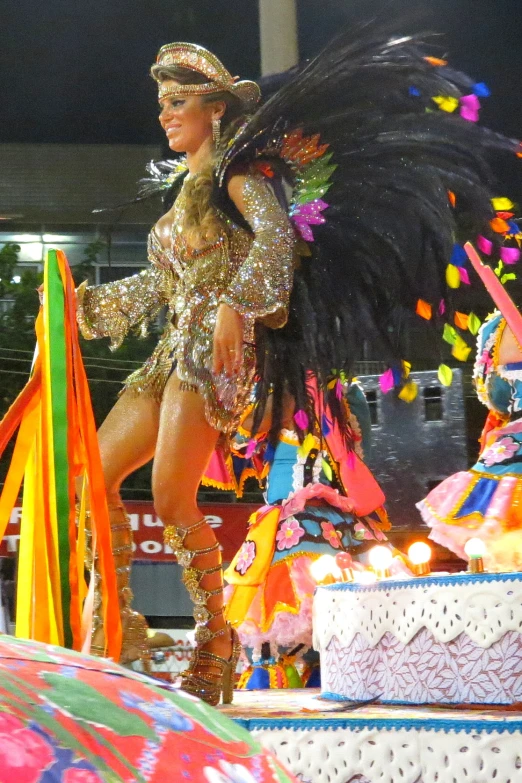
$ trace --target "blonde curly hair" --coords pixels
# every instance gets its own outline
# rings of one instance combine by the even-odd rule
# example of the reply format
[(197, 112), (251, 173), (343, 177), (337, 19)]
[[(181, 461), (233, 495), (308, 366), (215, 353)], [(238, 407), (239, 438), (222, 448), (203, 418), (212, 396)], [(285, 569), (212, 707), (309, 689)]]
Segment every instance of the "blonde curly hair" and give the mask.
[[(211, 203), (211, 198), (214, 185), (214, 165), (220, 153), (235, 133), (246, 116), (242, 102), (238, 97), (227, 91), (223, 91), (200, 96), (203, 103), (224, 102), (227, 106), (221, 121), (221, 142), (215, 150), (211, 161), (194, 177), (187, 181), (185, 187), (186, 205), (182, 228), (188, 244), (194, 247), (199, 247), (214, 242), (222, 232), (223, 225)], [(174, 80), (184, 85), (205, 83), (208, 79), (203, 75), (190, 69), (178, 66), (153, 66), (150, 73), (157, 81)]]

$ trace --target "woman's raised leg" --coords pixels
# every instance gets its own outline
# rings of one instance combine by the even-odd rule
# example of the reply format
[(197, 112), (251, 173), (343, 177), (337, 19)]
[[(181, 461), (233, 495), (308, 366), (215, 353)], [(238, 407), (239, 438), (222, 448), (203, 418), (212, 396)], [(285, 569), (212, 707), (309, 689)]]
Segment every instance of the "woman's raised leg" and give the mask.
[(160, 403), (152, 397), (125, 391), (115, 404), (102, 424), (98, 432), (98, 439), (108, 502), (114, 504), (121, 503), (120, 488), (123, 481), (126, 477), (153, 458), (158, 434), (160, 407)]
[[(139, 657), (146, 661), (149, 654), (147, 642), (147, 626), (143, 617), (131, 609), (132, 593), (129, 585), (132, 556), (132, 531), (129, 518), (120, 497), (120, 488), (123, 481), (129, 474), (153, 458), (156, 443), (159, 419), (159, 403), (150, 397), (125, 392), (118, 400), (99, 430), (98, 437), (108, 504), (113, 556), (116, 570), (123, 635), (120, 661), (126, 663)], [(91, 650), (94, 654), (105, 655), (105, 633), (100, 592), (97, 588), (95, 595), (95, 606)], [(94, 579), (98, 578), (95, 562)]]

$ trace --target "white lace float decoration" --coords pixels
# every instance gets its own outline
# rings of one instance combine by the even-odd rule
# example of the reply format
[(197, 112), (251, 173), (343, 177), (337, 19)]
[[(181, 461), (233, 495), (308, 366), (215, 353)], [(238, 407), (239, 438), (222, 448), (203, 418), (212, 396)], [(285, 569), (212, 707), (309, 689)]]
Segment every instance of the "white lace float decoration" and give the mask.
[(406, 704), (442, 703), (491, 704), (511, 704), (522, 700), (522, 575), (518, 574), (435, 577), (404, 582), (384, 582), (366, 587), (344, 584), (318, 588), (314, 602), (314, 645), (321, 653), (322, 692), (326, 698), (359, 700), (376, 699), (386, 702)]
[(510, 631), (522, 633), (522, 574), (488, 574), (422, 578), (400, 582), (382, 582), (369, 586), (338, 584), (318, 588), (314, 602), (314, 648), (324, 650), (334, 636), (345, 646), (352, 642), (356, 634), (360, 634), (372, 647), (376, 646), (385, 634), (389, 633), (406, 645), (422, 628), (426, 628), (438, 642), (449, 642), (464, 633), (478, 646), (488, 648)]
[(251, 733), (304, 783), (317, 783), (324, 780), (333, 783), (438, 783), (522, 783), (522, 742), (521, 721), (516, 729), (506, 726), (505, 730), (475, 730), (451, 728), (435, 730), (427, 728), (375, 727), (303, 728), (251, 728)]

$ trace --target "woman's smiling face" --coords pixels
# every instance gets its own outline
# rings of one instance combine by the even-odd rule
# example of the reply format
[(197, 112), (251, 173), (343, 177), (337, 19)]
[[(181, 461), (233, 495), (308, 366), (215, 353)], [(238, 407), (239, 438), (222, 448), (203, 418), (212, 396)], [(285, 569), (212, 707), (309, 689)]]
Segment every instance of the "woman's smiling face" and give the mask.
[(171, 94), (160, 100), (160, 123), (167, 136), (170, 149), (176, 152), (185, 153), (195, 153), (203, 143), (212, 137), (212, 120), (216, 113), (216, 104), (204, 101), (200, 95), (176, 94), (176, 87), (179, 83), (173, 80), (165, 80), (161, 86), (168, 86), (172, 90)]

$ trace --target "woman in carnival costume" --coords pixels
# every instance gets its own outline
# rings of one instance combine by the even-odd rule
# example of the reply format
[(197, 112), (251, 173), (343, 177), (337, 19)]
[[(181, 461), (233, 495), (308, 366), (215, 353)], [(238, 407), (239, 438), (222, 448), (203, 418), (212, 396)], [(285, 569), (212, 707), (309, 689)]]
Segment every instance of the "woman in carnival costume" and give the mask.
[[(282, 425), (283, 399), (288, 394), (296, 402), (295, 425), (299, 440), (314, 431), (314, 402), (306, 383), (313, 376), (319, 389), (326, 387), (333, 366), (349, 376), (363, 340), (378, 338), (390, 357), (400, 357), (399, 328), (405, 307), (413, 311), (419, 298), (437, 305), (447, 292), (445, 273), (457, 232), (472, 240), (491, 219), (492, 178), (485, 158), (493, 150), (517, 151), (517, 145), (445, 110), (450, 105), (464, 113), (479, 86), (425, 54), (417, 40), (364, 29), (338, 36), (317, 58), (301, 67), (271, 99), (256, 109), (260, 91), (255, 83), (236, 80), (213, 54), (195, 44), (175, 43), (162, 47), (151, 72), (159, 85), (160, 119), (172, 151), (186, 154), (185, 160), (153, 165), (141, 196), (163, 193), (165, 213), (149, 234), (149, 267), (139, 274), (119, 282), (79, 289), (79, 323), (86, 338), (109, 336), (116, 348), (132, 327), (144, 331), (161, 307), (167, 307), (167, 326), (149, 361), (126, 381), (124, 391), (99, 433), (110, 509), (114, 551), (120, 582), (125, 646), (127, 629), (145, 634), (145, 626), (130, 610), (128, 584), (131, 532), (119, 493), (122, 480), (133, 470), (154, 457), (153, 492), (156, 510), (165, 524), (165, 538), (184, 569), (184, 580), (195, 606), (197, 648), (181, 686), (212, 703), (231, 698), (232, 673), (240, 651), (236, 635), (224, 620), (221, 561), (217, 541), (196, 505), (197, 487), (216, 446), (223, 447), (239, 422), (257, 374), (254, 431), (260, 423), (269, 394), (273, 400), (269, 443), (276, 445)], [(330, 412), (348, 451), (354, 450), (343, 406), (333, 403)], [(103, 629), (99, 614), (93, 643), (103, 649)]]
[(432, 529), (429, 537), (451, 550), (464, 560), (468, 557), (464, 549), (466, 542), (471, 538), (479, 537), (486, 545), (484, 563), (489, 571), (519, 571), (522, 566), (522, 349), (503, 317), (497, 312), (486, 321), (479, 331), (474, 372), (474, 379), (478, 397), (490, 410), (481, 438), (481, 450), (478, 460), (469, 471), (462, 471), (441, 482), (418, 506), (424, 520)]
[[(80, 290), (79, 323), (86, 338), (109, 336), (116, 348), (131, 326), (145, 327), (163, 305), (168, 306), (167, 327), (148, 363), (126, 380), (125, 390), (101, 428), (99, 436), (117, 558), (128, 543), (128, 520), (118, 495), (122, 479), (154, 456), (153, 489), (155, 508), (165, 525), (165, 539), (185, 569), (183, 578), (195, 606), (197, 651), (183, 679), (183, 687), (212, 703), (231, 699), (232, 677), (239, 653), (237, 639), (223, 618), (221, 554), (215, 536), (196, 504), (196, 491), (219, 437), (232, 431), (251, 391), (254, 368), (253, 330), (255, 321), (266, 317), (275, 326), (285, 322), (292, 277), (294, 234), (288, 217), (261, 174), (247, 167), (230, 174), (223, 192), (231, 218), (212, 203), (213, 161), (223, 133), (228, 135), (256, 104), (260, 93), (253, 82), (237, 82), (211, 53), (196, 45), (179, 43), (162, 46), (152, 72), (159, 85), (160, 121), (173, 151), (186, 153), (186, 159), (176, 172), (176, 191), (169, 208), (150, 233), (148, 247), (150, 266), (142, 273), (119, 282)], [(103, 629), (95, 629), (94, 642)]]

